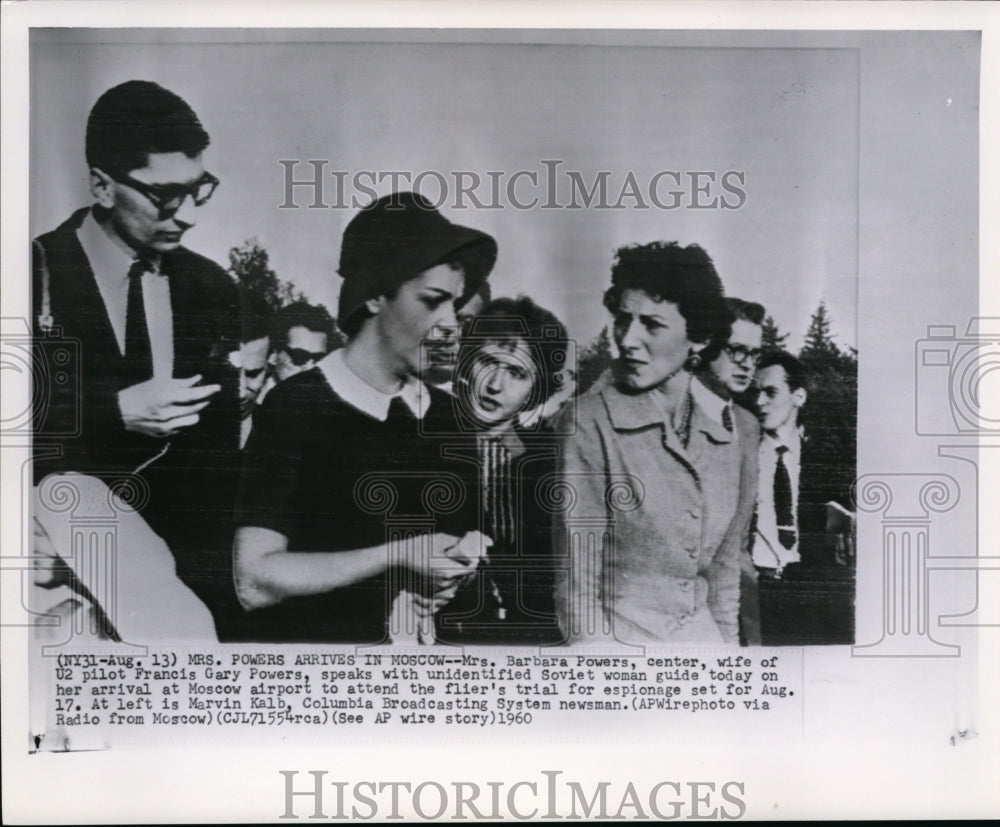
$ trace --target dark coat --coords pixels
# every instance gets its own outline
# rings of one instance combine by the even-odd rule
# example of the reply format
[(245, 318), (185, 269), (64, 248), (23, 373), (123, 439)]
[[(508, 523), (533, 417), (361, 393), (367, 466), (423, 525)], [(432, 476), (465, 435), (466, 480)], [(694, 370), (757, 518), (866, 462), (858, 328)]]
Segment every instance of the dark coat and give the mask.
[[(117, 394), (131, 382), (93, 272), (76, 233), (89, 210), (82, 208), (56, 229), (39, 237), (33, 247), (34, 369), (35, 407), (33, 469), (36, 483), (49, 473), (70, 471), (91, 474), (109, 482), (133, 472), (153, 459), (139, 474), (149, 487), (149, 500), (140, 511), (155, 531), (165, 538), (178, 560), (178, 571), (198, 593), (208, 581), (226, 580), (232, 535), (231, 512), (239, 461), (238, 371), (227, 362), (229, 353), (239, 348), (240, 319), (237, 286), (219, 265), (182, 247), (162, 255), (160, 270), (169, 280), (173, 322), (174, 376), (181, 379), (200, 373), (204, 382), (223, 385), (200, 415), (199, 423), (166, 440), (126, 431), (117, 403)], [(43, 271), (47, 271), (51, 321), (43, 325), (38, 318), (43, 306)], [(213, 549), (212, 562), (205, 559), (204, 550)]]

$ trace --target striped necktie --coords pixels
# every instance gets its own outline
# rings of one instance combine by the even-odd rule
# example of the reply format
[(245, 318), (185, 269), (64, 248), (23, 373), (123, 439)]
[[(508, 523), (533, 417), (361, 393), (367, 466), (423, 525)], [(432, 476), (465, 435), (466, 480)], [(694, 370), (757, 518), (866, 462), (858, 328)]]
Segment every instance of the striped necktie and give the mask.
[(510, 474), (511, 457), (509, 451), (498, 437), (486, 439), (482, 446), (482, 470), (484, 514), (484, 530), (493, 539), (495, 546), (508, 546), (513, 542), (514, 534), (512, 498), (512, 486)]

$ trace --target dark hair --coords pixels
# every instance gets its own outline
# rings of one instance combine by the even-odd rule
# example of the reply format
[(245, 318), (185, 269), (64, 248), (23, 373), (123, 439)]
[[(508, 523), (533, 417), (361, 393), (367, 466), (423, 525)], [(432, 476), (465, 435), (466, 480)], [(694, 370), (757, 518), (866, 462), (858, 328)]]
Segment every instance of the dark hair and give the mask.
[[(361, 329), (365, 320), (374, 315), (364, 304), (349, 316), (338, 322), (337, 325), (347, 339), (353, 338)], [(398, 285), (386, 291), (383, 295), (389, 299), (394, 299), (398, 293), (399, 289)]]
[(492, 291), (490, 281), (484, 280), (474, 292), (467, 297), (463, 296), (458, 305), (459, 310), (463, 309), (474, 298), (478, 296), (483, 301), (484, 306), (488, 304), (492, 301)]
[(150, 153), (180, 152), (192, 159), (209, 146), (209, 136), (191, 107), (177, 95), (152, 82), (133, 80), (116, 86), (102, 94), (90, 112), (86, 130), (86, 158), (89, 168), (98, 168), (112, 176), (124, 174), (147, 165)]
[(675, 304), (686, 322), (688, 340), (706, 344), (700, 355), (705, 363), (714, 360), (728, 340), (731, 332), (732, 315), (725, 302), (722, 284), (711, 259), (701, 247), (695, 244), (682, 248), (675, 242), (653, 242), (648, 244), (627, 246), (617, 250), (612, 272), (612, 286), (604, 293), (604, 305), (613, 314), (617, 313), (623, 293), (628, 289), (640, 290), (656, 301), (667, 301)]
[(783, 368), (788, 386), (791, 391), (803, 388), (807, 389), (806, 376), (802, 363), (794, 355), (782, 350), (771, 350), (764, 352), (757, 366), (758, 371), (776, 365)]
[[(465, 274), (470, 266), (480, 266), (482, 254), (474, 248), (459, 248), (442, 259), (434, 262), (424, 270), (414, 275), (410, 280), (417, 278), (424, 272), (442, 264), (449, 266), (453, 270)], [(374, 315), (366, 306), (362, 305), (350, 315), (338, 323), (339, 330), (349, 339), (354, 337), (360, 330), (365, 320)], [(460, 307), (469, 301), (478, 292), (478, 288), (456, 299), (456, 304)], [(381, 294), (390, 300), (395, 298), (402, 284), (398, 284)]]
[[(457, 306), (474, 294), (480, 282), (487, 278), (496, 260), (497, 246), (494, 238), (480, 231), (454, 224), (442, 215), (428, 199), (415, 192), (397, 192), (378, 199), (359, 211), (349, 222), (343, 233), (338, 271), (343, 280), (338, 301), (337, 320), (341, 330), (353, 337), (370, 314), (364, 312), (367, 300), (380, 296), (431, 269), (444, 264), (462, 272), (464, 279), (463, 295), (455, 298)], [(361, 311), (360, 319), (351, 319)]]
[(735, 320), (744, 320), (752, 324), (759, 326), (763, 324), (764, 317), (766, 312), (764, 306), (758, 303), (746, 301), (739, 298), (731, 297), (727, 297), (725, 301)]
[(241, 343), (251, 342), (269, 335), (269, 324), (272, 313), (270, 306), (260, 294), (241, 286), (239, 293), (240, 314), (241, 326)]
[(311, 331), (324, 334), (327, 338), (328, 346), (332, 343), (334, 335), (332, 318), (325, 308), (310, 304), (304, 301), (297, 301), (280, 308), (274, 315), (270, 328), (271, 344), (272, 348), (277, 349), (287, 344), (289, 331), (294, 327), (303, 327)]
[(492, 301), (471, 321), (467, 336), (460, 345), (462, 352), (457, 363), (470, 366), (474, 361), (474, 351), (486, 344), (513, 344), (519, 340), (526, 344), (538, 368), (533, 390), (539, 401), (545, 401), (562, 387), (559, 375), (566, 367), (569, 343), (566, 328), (555, 315), (526, 296), (520, 295), (516, 298), (499, 298)]

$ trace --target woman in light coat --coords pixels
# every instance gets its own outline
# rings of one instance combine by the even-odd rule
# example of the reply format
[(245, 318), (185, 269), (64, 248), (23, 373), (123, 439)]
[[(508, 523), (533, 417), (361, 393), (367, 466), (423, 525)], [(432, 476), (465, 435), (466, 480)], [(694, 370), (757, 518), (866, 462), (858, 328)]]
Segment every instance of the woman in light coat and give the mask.
[(730, 334), (731, 315), (724, 302), (722, 284), (708, 255), (699, 247), (657, 242), (619, 249), (604, 302), (613, 317), (614, 337), (619, 353), (614, 382), (595, 394), (581, 398), (573, 427), (564, 446), (559, 477), (547, 496), (558, 513), (555, 554), (567, 560), (566, 574), (557, 585), (557, 608), (563, 632), (575, 643), (616, 640), (624, 643), (663, 642), (736, 643), (738, 639), (739, 556), (746, 539), (756, 499), (758, 427), (750, 414), (715, 395), (693, 375), (700, 366), (712, 361)]

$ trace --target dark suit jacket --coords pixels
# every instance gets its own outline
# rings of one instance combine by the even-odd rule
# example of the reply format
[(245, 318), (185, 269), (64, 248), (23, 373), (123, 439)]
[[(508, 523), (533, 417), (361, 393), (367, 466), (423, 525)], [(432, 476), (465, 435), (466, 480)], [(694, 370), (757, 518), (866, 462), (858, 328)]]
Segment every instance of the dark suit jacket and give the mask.
[(851, 507), (850, 489), (855, 476), (855, 458), (842, 455), (843, 440), (829, 439), (821, 430), (807, 426), (802, 444), (799, 477), (798, 521), (800, 562), (787, 566), (780, 580), (761, 578), (759, 594), (762, 641), (764, 645), (778, 646), (785, 645), (849, 644), (854, 642), (854, 607), (855, 585), (853, 565), (837, 565), (834, 554), (833, 535), (826, 532), (827, 502), (835, 501), (845, 508)]
[[(35, 358), (33, 377), (35, 390), (34, 473), (36, 483), (49, 473), (75, 471), (108, 479), (128, 474), (161, 452), (169, 441), (167, 452), (140, 473), (150, 488), (150, 500), (141, 513), (177, 555), (181, 577), (191, 576), (190, 565), (204, 569), (203, 549), (212, 548), (219, 552), (210, 567), (227, 566), (232, 534), (231, 512), (239, 459), (238, 371), (228, 363), (228, 354), (239, 347), (239, 308), (236, 284), (217, 264), (182, 247), (162, 256), (161, 271), (169, 280), (173, 322), (174, 376), (180, 379), (201, 373), (205, 381), (223, 385), (195, 425), (166, 441), (126, 431), (117, 405), (117, 394), (129, 384), (123, 359), (91, 267), (75, 232), (89, 211), (82, 208), (56, 229), (37, 238), (33, 252), (33, 290)], [(52, 330), (47, 333), (39, 323), (43, 291), (43, 268), (47, 270)], [(202, 571), (191, 585), (198, 592), (201, 580), (227, 577), (223, 574)], [(199, 559), (187, 559), (198, 550)]]
[(800, 555), (804, 566), (823, 566), (834, 565), (832, 539), (826, 532), (827, 512), (827, 503), (833, 500), (846, 509), (852, 510), (851, 487), (855, 477), (856, 461), (854, 456), (847, 457), (840, 455), (834, 444), (829, 444), (822, 433), (806, 428), (801, 449), (799, 484), (798, 519)]
[[(552, 551), (552, 513), (543, 506), (545, 500), (538, 488), (554, 476), (558, 451), (558, 439), (546, 431), (516, 434), (524, 443), (524, 453), (512, 459), (510, 470), (510, 490), (516, 536), (506, 545), (496, 538), (488, 553), (489, 560), (460, 588), (454, 599), (436, 614), (436, 635), (439, 642), (460, 645), (544, 645), (562, 642), (562, 635), (557, 625), (554, 604), (555, 560)], [(472, 469), (478, 481), (480, 465), (476, 444), (450, 446), (445, 449), (448, 455), (461, 460)], [(488, 537), (491, 533), (480, 506), (478, 527)], [(469, 490), (478, 500), (482, 495), (478, 483)]]

